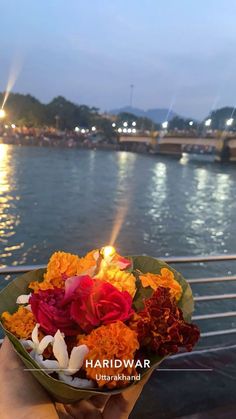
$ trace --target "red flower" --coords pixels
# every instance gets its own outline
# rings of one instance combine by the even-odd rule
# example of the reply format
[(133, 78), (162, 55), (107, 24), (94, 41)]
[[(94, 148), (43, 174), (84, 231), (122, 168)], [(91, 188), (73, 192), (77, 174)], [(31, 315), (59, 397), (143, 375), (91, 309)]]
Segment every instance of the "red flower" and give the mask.
[(158, 287), (152, 296), (152, 297), (144, 301), (145, 308), (141, 311), (133, 316), (128, 326), (137, 332), (140, 346), (146, 346), (161, 356), (165, 356), (169, 354), (177, 353), (180, 347), (184, 347), (190, 352), (199, 339), (200, 333), (199, 328), (195, 325), (185, 322), (182, 311), (176, 304), (176, 300), (172, 297), (168, 288)]
[(58, 329), (62, 332), (67, 336), (77, 335), (81, 330), (71, 317), (70, 310), (70, 305), (66, 304), (63, 304), (64, 300), (64, 290), (57, 288), (46, 290), (40, 290), (36, 293), (32, 294), (29, 301), (33, 313), (36, 320), (40, 325), (42, 330), (48, 334), (54, 335)]
[(93, 279), (88, 276), (68, 278), (65, 284), (65, 302), (70, 302), (70, 310), (71, 316), (78, 325), (88, 334), (93, 328), (120, 320), (124, 322), (133, 314), (132, 306), (132, 299), (129, 293), (125, 291), (120, 291), (108, 282)]

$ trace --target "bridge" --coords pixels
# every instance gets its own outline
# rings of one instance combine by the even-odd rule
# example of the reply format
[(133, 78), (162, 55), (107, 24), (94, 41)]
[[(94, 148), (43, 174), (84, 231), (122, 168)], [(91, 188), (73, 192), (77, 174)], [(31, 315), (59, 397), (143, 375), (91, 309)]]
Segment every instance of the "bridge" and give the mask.
[(181, 137), (161, 136), (157, 136), (157, 133), (151, 134), (120, 135), (119, 140), (121, 149), (133, 151), (150, 151), (156, 154), (169, 155), (181, 157), (183, 152), (186, 152), (191, 154), (195, 153), (206, 154), (211, 154), (215, 156), (215, 160), (220, 161), (236, 161), (236, 138), (222, 136), (218, 138), (194, 137)]

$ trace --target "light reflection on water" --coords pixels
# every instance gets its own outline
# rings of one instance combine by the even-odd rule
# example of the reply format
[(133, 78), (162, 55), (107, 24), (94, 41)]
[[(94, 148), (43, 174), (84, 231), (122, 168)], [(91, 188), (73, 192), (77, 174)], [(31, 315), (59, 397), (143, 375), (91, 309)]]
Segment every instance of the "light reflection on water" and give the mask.
[(163, 255), (167, 254), (180, 255), (235, 252), (235, 227), (236, 217), (234, 196), (236, 192), (236, 167), (230, 166), (192, 164), (184, 165), (175, 160), (140, 155), (124, 152), (109, 152), (17, 147), (0, 144), (0, 185), (1, 243), (2, 263), (44, 262), (49, 253), (60, 246), (71, 250), (85, 252), (89, 247), (106, 243), (120, 208), (128, 207), (128, 212), (117, 245), (126, 253), (136, 252)]
[[(184, 164), (172, 159), (141, 155), (124, 152), (111, 152), (23, 147), (0, 145), (0, 242), (1, 264), (44, 263), (52, 252), (59, 249), (84, 254), (87, 250), (104, 245), (110, 240), (115, 221), (120, 213), (128, 210), (115, 246), (124, 254), (149, 254), (154, 256), (175, 255), (189, 255), (236, 252), (236, 213), (235, 209), (236, 183), (236, 167), (232, 165), (204, 164), (191, 162)], [(187, 277), (219, 275), (236, 273), (235, 266), (232, 262), (220, 266), (216, 264), (206, 265), (202, 264), (195, 270), (191, 267), (178, 267)], [(213, 293), (217, 290), (223, 292), (227, 288), (227, 292), (236, 291), (236, 283), (219, 284), (214, 287), (205, 284), (204, 292)], [(214, 309), (222, 311), (221, 302), (214, 302)], [(208, 305), (202, 305), (204, 311), (208, 310)]]
[(11, 157), (9, 152), (10, 150), (8, 146), (0, 144), (0, 233), (1, 255), (2, 258), (5, 259), (12, 257), (13, 253), (11, 253), (22, 245), (18, 244), (11, 246), (7, 246), (11, 241), (16, 232), (16, 228), (20, 221), (20, 217), (17, 212), (16, 203), (20, 198), (19, 196), (14, 194), (15, 184), (15, 177), (13, 171), (14, 170), (11, 164)]

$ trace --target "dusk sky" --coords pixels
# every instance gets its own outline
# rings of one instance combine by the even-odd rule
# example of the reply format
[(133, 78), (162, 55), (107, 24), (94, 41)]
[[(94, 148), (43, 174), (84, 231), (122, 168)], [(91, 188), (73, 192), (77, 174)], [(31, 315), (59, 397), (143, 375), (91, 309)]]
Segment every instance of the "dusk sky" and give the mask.
[(111, 0), (39, 0), (1, 0), (0, 91), (5, 90), (10, 69), (12, 65), (19, 67), (19, 61), (22, 67), (13, 90), (14, 92), (29, 93), (44, 102), (48, 102), (57, 95), (62, 95), (77, 103), (97, 106), (103, 110), (115, 108), (129, 104), (130, 83), (134, 84), (133, 106), (144, 109), (168, 107), (172, 105), (173, 109), (182, 115), (200, 118), (205, 116), (211, 109), (227, 105), (235, 106), (236, 102), (236, 22), (236, 0)]

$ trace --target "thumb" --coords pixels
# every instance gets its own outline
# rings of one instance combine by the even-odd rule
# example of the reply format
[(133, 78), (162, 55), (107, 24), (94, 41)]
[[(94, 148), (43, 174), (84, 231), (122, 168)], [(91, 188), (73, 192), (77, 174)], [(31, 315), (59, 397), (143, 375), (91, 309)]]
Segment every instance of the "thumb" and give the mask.
[(105, 406), (103, 413), (103, 419), (110, 419), (112, 416), (112, 419), (127, 419), (132, 411), (134, 406), (142, 391), (144, 386), (148, 380), (152, 372), (151, 370), (140, 382), (125, 390), (121, 393), (110, 397), (108, 401)]

